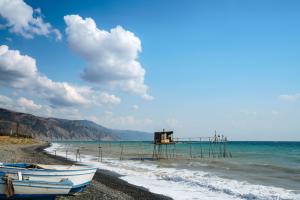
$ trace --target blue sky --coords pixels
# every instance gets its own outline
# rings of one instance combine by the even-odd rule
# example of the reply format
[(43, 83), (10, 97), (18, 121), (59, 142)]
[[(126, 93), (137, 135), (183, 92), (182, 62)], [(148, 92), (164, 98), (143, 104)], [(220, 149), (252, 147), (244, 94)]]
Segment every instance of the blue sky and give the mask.
[[(79, 87), (88, 87), (88, 92), (82, 92), (82, 88), (77, 90), (85, 99), (66, 99), (60, 94), (50, 95), (55, 89), (44, 88), (39, 81), (38, 86), (16, 86), (0, 81), (0, 94), (2, 98), (2, 106), (45, 116), (51, 116), (75, 119), (89, 119), (106, 126), (114, 128), (146, 130), (152, 132), (163, 128), (174, 129), (179, 137), (211, 135), (216, 130), (234, 140), (300, 140), (300, 77), (299, 57), (300, 47), (300, 21), (300, 1), (84, 1), (60, 1), (54, 4), (51, 0), (35, 1), (24, 0), (25, 4), (33, 9), (41, 8), (38, 12), (33, 12), (32, 19), (41, 18), (43, 22), (34, 33), (29, 27), (21, 27), (30, 34), (30, 38), (16, 28), (18, 24), (5, 10), (5, 0), (0, 0), (1, 29), (0, 34), (1, 45), (8, 45), (9, 51), (18, 50), (20, 55), (27, 55), (34, 59), (39, 73), (35, 77), (45, 76), (57, 86), (62, 82)], [(120, 52), (118, 41), (114, 40), (109, 52), (95, 44), (98, 49), (94, 52), (84, 46), (90, 37), (76, 38), (76, 31), (81, 31), (75, 27), (67, 34), (66, 30), (76, 18), (71, 18), (69, 26), (64, 18), (68, 15), (78, 15), (84, 22), (88, 16), (95, 22), (97, 29), (109, 32), (119, 25), (125, 31), (129, 31), (135, 35), (126, 44), (133, 49), (134, 58), (141, 66), (139, 74), (133, 78), (144, 78), (130, 90), (124, 81), (131, 80), (127, 75), (115, 75), (117, 68), (105, 75), (106, 70), (102, 60), (107, 53), (114, 55), (117, 59), (127, 52)], [(92, 81), (91, 74), (83, 76), (85, 69), (92, 69), (94, 64), (101, 67), (94, 74), (98, 82)], [(106, 97), (107, 101), (98, 104), (85, 101)], [(116, 85), (102, 81), (111, 75), (119, 77), (113, 80)], [(142, 51), (138, 50), (139, 45), (134, 47), (134, 38), (138, 38)], [(8, 73), (0, 58), (1, 73)], [(50, 23), (52, 27), (43, 32), (45, 23)], [(55, 30), (61, 32), (62, 38), (58, 39)], [(129, 62), (127, 73), (133, 72)], [(146, 85), (148, 89), (136, 90)], [(17, 14), (22, 16), (21, 10), (16, 10)], [(154, 98), (144, 99), (146, 94)], [(14, 70), (22, 68), (14, 65)], [(128, 48), (122, 45), (121, 50)]]

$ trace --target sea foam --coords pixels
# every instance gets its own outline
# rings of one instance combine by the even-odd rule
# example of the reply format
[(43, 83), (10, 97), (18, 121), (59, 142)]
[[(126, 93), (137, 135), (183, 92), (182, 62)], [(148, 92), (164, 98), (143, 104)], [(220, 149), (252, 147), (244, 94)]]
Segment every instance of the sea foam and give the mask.
[[(249, 199), (254, 200), (288, 200), (286, 199), (300, 200), (300, 193), (295, 191), (285, 189), (277, 187), (259, 185), (251, 184), (245, 181), (240, 181), (222, 178), (217, 176), (210, 172), (198, 171), (187, 169), (179, 169), (175, 167), (161, 167), (154, 162), (144, 161), (120, 160), (113, 158), (103, 158), (103, 162), (97, 162), (97, 157), (90, 155), (81, 155), (81, 163), (100, 168), (101, 169), (113, 171), (121, 175), (121, 179), (135, 185), (144, 187), (150, 190), (151, 192), (161, 194), (180, 200), (190, 199), (213, 200)], [(65, 156), (65, 152), (59, 149), (63, 148), (64, 144), (53, 143), (50, 147), (45, 150), (54, 155), (55, 149), (58, 156)], [(75, 155), (69, 155), (68, 158), (75, 161)]]

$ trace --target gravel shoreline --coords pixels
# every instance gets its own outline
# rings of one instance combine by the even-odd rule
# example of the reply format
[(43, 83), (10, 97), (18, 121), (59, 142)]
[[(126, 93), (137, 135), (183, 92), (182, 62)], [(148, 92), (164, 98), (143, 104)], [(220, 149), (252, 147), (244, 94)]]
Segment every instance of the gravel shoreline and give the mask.
[[(58, 197), (57, 200), (82, 200), (95, 199), (112, 200), (116, 199), (123, 200), (131, 200), (136, 199), (151, 200), (155, 199), (160, 200), (171, 200), (172, 198), (157, 194), (151, 193), (147, 189), (130, 184), (123, 180), (121, 180), (119, 175), (109, 171), (103, 170), (97, 170), (97, 171), (93, 179), (93, 184), (83, 192), (77, 195), (73, 196)], [(0, 152), (1, 162), (18, 161), (28, 161), (36, 162), (44, 164), (75, 164), (75, 162), (66, 159), (62, 157), (50, 155), (43, 150), (49, 146), (49, 144), (39, 144), (37, 145), (9, 145), (8, 147), (0, 146)]]

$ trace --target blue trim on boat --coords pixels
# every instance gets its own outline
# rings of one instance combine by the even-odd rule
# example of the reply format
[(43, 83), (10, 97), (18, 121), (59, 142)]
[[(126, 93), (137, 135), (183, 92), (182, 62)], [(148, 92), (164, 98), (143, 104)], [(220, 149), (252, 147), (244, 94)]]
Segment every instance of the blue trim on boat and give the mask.
[(60, 190), (71, 189), (72, 187), (71, 186), (67, 187), (63, 186), (57, 187), (53, 186), (55, 187), (40, 186), (36, 185), (24, 184), (19, 184), (15, 186), (21, 186), (33, 188), (39, 188), (54, 189)]
[[(76, 174), (36, 174), (30, 173), (30, 170), (22, 169), (17, 171), (21, 171), (23, 176), (76, 176), (81, 175), (94, 174), (95, 172), (84, 173)], [(18, 173), (13, 171), (8, 171), (5, 173), (16, 174)], [(0, 170), (1, 172), (1, 167)], [(1, 173), (0, 175), (1, 177)]]
[(93, 181), (91, 181), (78, 185), (73, 186), (71, 190), (70, 191), (71, 195), (72, 194), (76, 193), (81, 192), (89, 186), (92, 182)]
[(0, 169), (3, 168), (7, 167), (7, 168), (11, 169), (15, 168), (19, 168), (24, 170), (37, 171), (41, 171), (58, 172), (66, 172), (83, 171), (92, 170), (96, 170), (99, 168), (94, 167), (90, 168), (86, 167), (88, 168), (76, 169), (65, 170), (55, 169), (43, 169), (31, 168), (29, 169), (25, 167), (31, 166), (29, 164), (21, 163), (2, 163), (2, 165), (0, 165)]
[(56, 185), (73, 185), (73, 184), (70, 180), (66, 179), (60, 182), (53, 182), (38, 180), (13, 180), (14, 183), (28, 183), (41, 184)]
[(25, 176), (76, 176), (81, 175), (94, 174), (95, 172), (84, 173), (78, 174), (39, 174), (25, 173), (22, 172), (22, 175)]
[(2, 163), (3, 166), (14, 167), (24, 168), (30, 166), (30, 164), (24, 163)]
[[(16, 184), (19, 185), (24, 185), (22, 184), (18, 184), (23, 182), (26, 187), (25, 183), (30, 183), (34, 184), (39, 183), (43, 184), (48, 183), (57, 184), (55, 185), (62, 184), (63, 186), (64, 182), (54, 182), (40, 181), (24, 180), (20, 181), (18, 180), (14, 180), (14, 182), (20, 182)], [(67, 180), (66, 179), (67, 183), (64, 183), (70, 186), (71, 185), (72, 185), (72, 189), (70, 190), (74, 190), (83, 188), (91, 184), (92, 182), (93, 181), (89, 181), (81, 184), (75, 185), (73, 185), (73, 183), (71, 181)], [(0, 184), (5, 184), (5, 182), (4, 181), (0, 179)], [(54, 187), (48, 187), (51, 188), (56, 188)], [(59, 188), (61, 188), (60, 186)], [(66, 188), (68, 188), (67, 186)]]
[[(13, 185), (19, 186), (30, 187), (40, 188), (57, 189), (71, 189), (73, 187), (73, 183), (72, 182), (68, 180), (65, 182), (56, 182), (38, 181), (21, 180), (23, 181), (15, 180), (13, 180)], [(6, 183), (2, 180), (0, 180), (0, 184), (4, 184)], [(45, 184), (43, 185), (38, 185), (40, 184)], [(47, 185), (49, 186), (44, 186)]]
[(89, 185), (93, 182), (91, 181), (87, 181), (89, 182), (86, 182), (82, 184), (77, 185), (73, 185), (72, 189), (73, 188), (77, 188)]
[(36, 199), (51, 200), (55, 200), (55, 197), (58, 196), (65, 196), (67, 195), (57, 194), (50, 195), (42, 194), (33, 194), (35, 195), (22, 194), (14, 195), (13, 197), (9, 198), (5, 197), (7, 196), (3, 194), (0, 194), (0, 199), (7, 199), (5, 200), (11, 199), (9, 200), (18, 199)]
[[(40, 188), (55, 189), (60, 189), (58, 190), (67, 189), (72, 189), (72, 186), (71, 185), (67, 186), (62, 186), (58, 187), (54, 186), (52, 187), (43, 186), (39, 186), (27, 184), (16, 184), (16, 186), (32, 187), (36, 188)], [(1, 184), (6, 184), (4, 183), (0, 183)]]

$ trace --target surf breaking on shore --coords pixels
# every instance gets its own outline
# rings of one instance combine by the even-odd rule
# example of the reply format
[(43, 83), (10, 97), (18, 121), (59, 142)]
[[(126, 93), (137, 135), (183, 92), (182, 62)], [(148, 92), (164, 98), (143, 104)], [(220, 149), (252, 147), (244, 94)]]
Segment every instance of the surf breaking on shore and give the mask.
[[(115, 172), (121, 175), (121, 179), (135, 185), (144, 187), (155, 193), (163, 194), (175, 199), (205, 199), (203, 200), (220, 199), (230, 200), (233, 199), (259, 199), (263, 200), (284, 199), (300, 199), (300, 195), (298, 192), (278, 187), (258, 185), (244, 181), (222, 178), (217, 176), (213, 173), (185, 168), (178, 168), (175, 166), (159, 166), (156, 162), (131, 160), (120, 160), (116, 158), (103, 157), (103, 162), (97, 162), (97, 156), (86, 154), (81, 156), (81, 162), (88, 165)], [(57, 153), (56, 155), (64, 157), (65, 153), (62, 149), (64, 148), (64, 144), (53, 143), (46, 151), (51, 154)], [(75, 155), (69, 154), (68, 159), (75, 160)]]
[[(154, 199), (161, 200), (167, 200), (171, 198), (165, 196), (152, 193), (144, 189), (127, 183), (127, 182), (120, 179), (116, 175), (104, 170), (98, 170), (94, 176), (92, 185), (83, 192), (75, 196), (57, 197), (57, 199), (62, 200), (82, 200), (91, 199), (114, 200), (114, 199), (127, 200), (139, 199), (150, 200)], [(20, 139), (14, 139), (12, 143), (0, 144), (0, 152), (1, 162), (25, 162), (47, 164), (70, 165), (75, 164), (75, 162), (58, 156), (54, 156), (45, 152), (44, 149), (50, 146), (46, 143), (41, 141), (27, 142), (21, 142)]]

